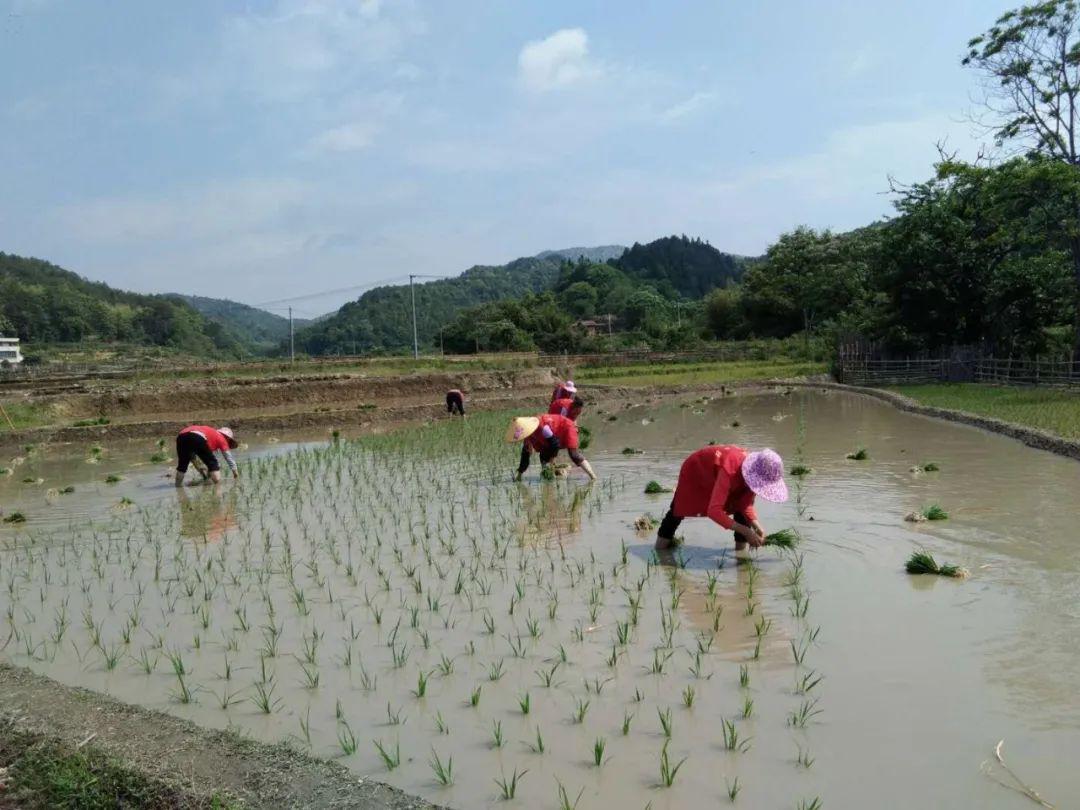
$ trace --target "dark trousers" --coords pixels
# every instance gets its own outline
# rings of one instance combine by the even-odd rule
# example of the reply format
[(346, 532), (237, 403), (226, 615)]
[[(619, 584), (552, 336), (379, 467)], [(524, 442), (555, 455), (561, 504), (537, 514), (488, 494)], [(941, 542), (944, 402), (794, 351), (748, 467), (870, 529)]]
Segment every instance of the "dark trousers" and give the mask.
[[(660, 525), (658, 532), (658, 536), (668, 539), (674, 539), (675, 533), (680, 525), (684, 518), (676, 516), (672, 507), (667, 512)], [(751, 525), (749, 520), (743, 513), (737, 513), (733, 515), (734, 522), (747, 527)], [(734, 534), (736, 542), (744, 542), (738, 534)]]
[(193, 457), (197, 456), (210, 472), (219, 470), (219, 464), (215, 455), (210, 449), (205, 438), (198, 434), (189, 432), (178, 435), (176, 441), (177, 465), (177, 471), (185, 474)]
[(446, 396), (446, 402), (447, 412), (452, 415), (456, 413), (463, 415), (465, 414), (464, 402), (462, 395), (455, 393), (448, 393)]

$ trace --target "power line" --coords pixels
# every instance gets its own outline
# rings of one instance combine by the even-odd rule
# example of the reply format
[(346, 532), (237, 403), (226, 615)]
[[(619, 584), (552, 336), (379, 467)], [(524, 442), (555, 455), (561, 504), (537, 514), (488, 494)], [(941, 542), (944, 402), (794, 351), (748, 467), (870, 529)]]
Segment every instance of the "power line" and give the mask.
[(285, 304), (292, 302), (314, 299), (344, 293), (363, 290), (397, 281), (404, 281), (408, 276), (401, 275), (376, 281), (367, 284), (329, 290), (280, 299), (250, 305), (259, 308), (266, 308), (272, 305)]

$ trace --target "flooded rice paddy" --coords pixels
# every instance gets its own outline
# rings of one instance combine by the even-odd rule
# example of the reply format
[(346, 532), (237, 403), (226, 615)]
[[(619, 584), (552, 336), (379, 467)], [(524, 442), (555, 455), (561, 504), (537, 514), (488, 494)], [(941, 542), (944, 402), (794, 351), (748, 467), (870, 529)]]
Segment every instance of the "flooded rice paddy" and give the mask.
[[(599, 483), (588, 487), (580, 475), (542, 484), (535, 463), (522, 485), (509, 482), (517, 450), (500, 442), (504, 418), (481, 415), (354, 441), (257, 442), (241, 457), (242, 481), (175, 492), (153, 442), (91, 450), (31, 450), (0, 483), (0, 505), (27, 515), (27, 523), (0, 527), (0, 657), (68, 683), (266, 741), (288, 740), (368, 776), (453, 807), (493, 806), (509, 794), (523, 807), (684, 807), (699, 803), (765, 808), (1032, 807), (979, 769), (1001, 738), (1008, 765), (1052, 803), (1067, 808), (1080, 793), (1073, 757), (1080, 748), (1080, 658), (1079, 465), (981, 431), (895, 411), (875, 400), (839, 393), (798, 392), (650, 403), (586, 416)], [(641, 494), (649, 479), (672, 486), (685, 454), (710, 441), (772, 447), (813, 471), (791, 483), (790, 503), (758, 505), (767, 530), (795, 527), (804, 539), (793, 553), (767, 548), (738, 561), (729, 535), (705, 520), (686, 521), (682, 549), (660, 560), (632, 524), (644, 512), (660, 518), (670, 496)], [(971, 570), (967, 580), (908, 576), (902, 565), (919, 548)], [(911, 525), (903, 516), (935, 503), (950, 519)], [(860, 445), (870, 453), (864, 462), (844, 458)], [(912, 472), (931, 461), (939, 472)]]

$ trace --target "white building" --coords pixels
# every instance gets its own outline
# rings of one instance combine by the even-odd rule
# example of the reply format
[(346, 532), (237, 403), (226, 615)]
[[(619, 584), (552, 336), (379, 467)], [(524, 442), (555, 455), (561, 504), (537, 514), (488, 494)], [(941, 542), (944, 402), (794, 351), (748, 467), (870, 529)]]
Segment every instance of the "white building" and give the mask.
[(4, 363), (14, 364), (18, 364), (22, 362), (23, 358), (20, 352), (20, 342), (19, 338), (12, 338), (0, 337), (0, 366)]

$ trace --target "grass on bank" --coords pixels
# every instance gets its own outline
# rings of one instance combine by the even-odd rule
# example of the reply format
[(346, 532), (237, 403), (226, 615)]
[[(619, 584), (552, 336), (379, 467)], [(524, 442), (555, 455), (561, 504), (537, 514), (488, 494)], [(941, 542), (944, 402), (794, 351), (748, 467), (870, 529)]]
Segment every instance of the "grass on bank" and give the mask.
[(197, 797), (142, 775), (91, 747), (78, 750), (15, 728), (0, 722), (0, 769), (7, 768), (4, 786), (0, 794), (0, 807), (39, 808), (79, 808), (83, 810), (111, 810), (120, 807), (157, 808), (189, 808), (203, 810), (239, 810), (240, 805), (222, 796)]
[(899, 386), (891, 389), (928, 406), (960, 410), (1044, 430), (1069, 439), (1080, 439), (1080, 392), (1061, 389), (1012, 386), (997, 386), (969, 383)]
[(734, 383), (763, 379), (797, 377), (825, 373), (828, 365), (820, 362), (793, 360), (786, 357), (768, 360), (693, 363), (675, 363), (601, 366), (582, 368), (575, 372), (575, 381), (609, 385), (640, 386), (663, 385), (687, 385), (717, 383)]

